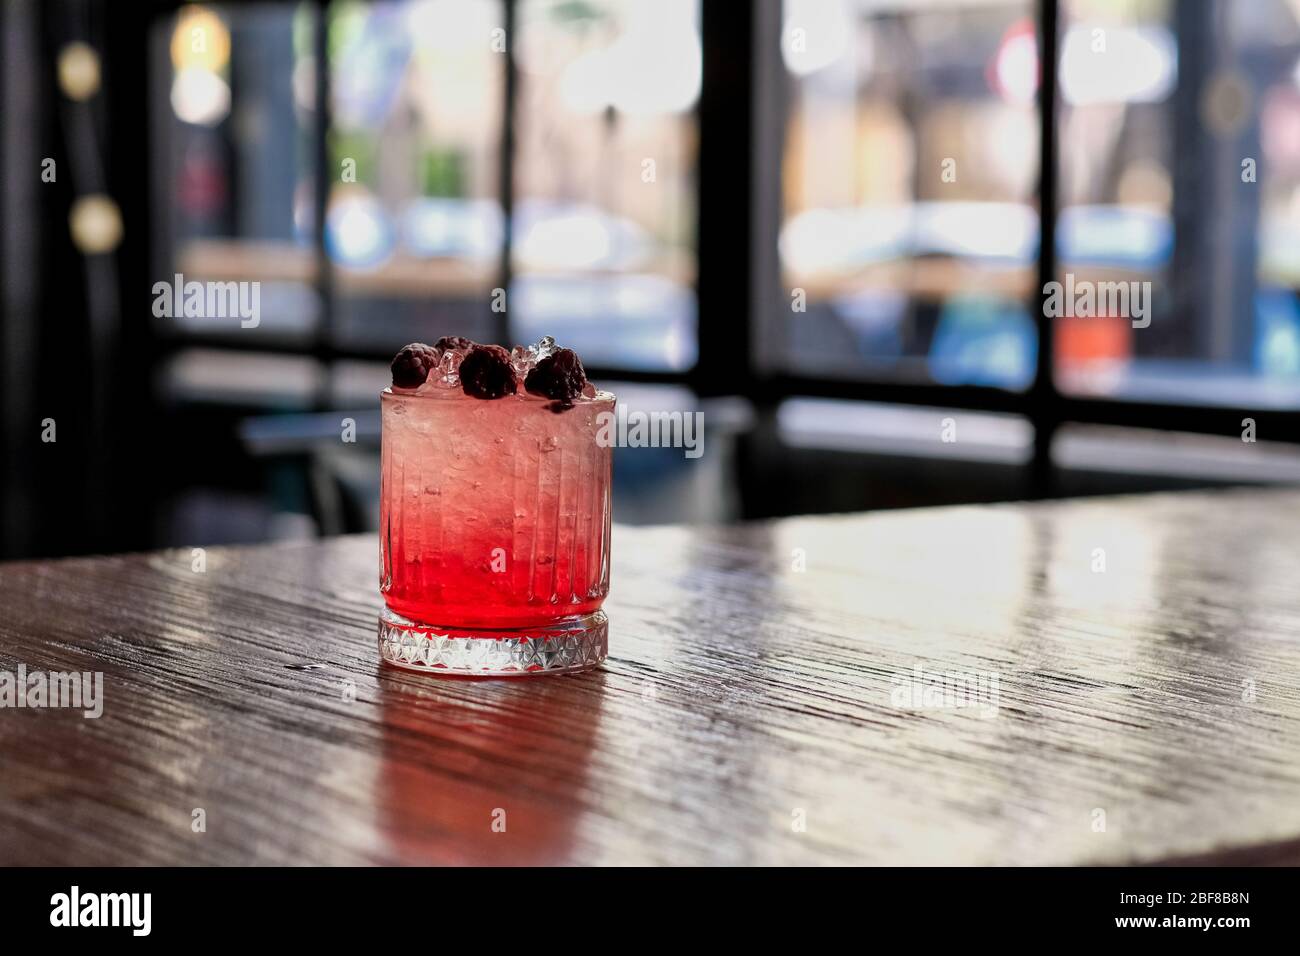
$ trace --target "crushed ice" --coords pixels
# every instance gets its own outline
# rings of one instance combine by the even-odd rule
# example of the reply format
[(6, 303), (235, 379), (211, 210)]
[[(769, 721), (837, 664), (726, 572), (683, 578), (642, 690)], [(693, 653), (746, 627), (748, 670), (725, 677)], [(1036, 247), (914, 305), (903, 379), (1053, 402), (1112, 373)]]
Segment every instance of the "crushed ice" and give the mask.
[(511, 352), (511, 363), (521, 383), (538, 362), (554, 353), (557, 349), (554, 338), (548, 335), (540, 339), (534, 346), (515, 346)]
[(460, 383), (459, 374), (459, 366), (465, 354), (465, 350), (453, 349), (448, 349), (443, 352), (437, 366), (431, 370), (420, 390), (442, 389), (458, 387)]

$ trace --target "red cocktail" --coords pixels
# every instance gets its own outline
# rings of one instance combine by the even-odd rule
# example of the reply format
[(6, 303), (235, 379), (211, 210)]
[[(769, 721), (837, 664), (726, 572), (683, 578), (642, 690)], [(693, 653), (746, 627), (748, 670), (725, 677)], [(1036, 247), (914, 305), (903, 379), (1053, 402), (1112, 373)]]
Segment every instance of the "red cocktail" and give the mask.
[(614, 409), (614, 396), (589, 386), (576, 355), (546, 339), (533, 348), (512, 351), (445, 338), (434, 346), (407, 346), (394, 361), (394, 386), (382, 392), (381, 589), (387, 606), (380, 622), (380, 656), (398, 666), (433, 672), (477, 675), (549, 673), (576, 670), (599, 663), (606, 655), (607, 625), (601, 606), (608, 590), (609, 572), (611, 447), (597, 438)]

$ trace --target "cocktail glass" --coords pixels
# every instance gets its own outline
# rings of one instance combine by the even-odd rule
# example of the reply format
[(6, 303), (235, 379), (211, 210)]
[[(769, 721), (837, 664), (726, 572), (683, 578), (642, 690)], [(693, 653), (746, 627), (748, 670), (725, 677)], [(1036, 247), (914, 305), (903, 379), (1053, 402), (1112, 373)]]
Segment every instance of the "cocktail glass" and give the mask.
[(605, 414), (613, 415), (615, 396), (602, 391), (561, 404), (523, 392), (487, 401), (466, 395), (460, 388), (427, 388), (412, 392), (387, 388), (382, 394), (381, 589), (386, 605), (378, 626), (381, 659), (402, 668), (448, 675), (507, 676), (571, 672), (599, 664), (607, 654), (607, 618), (601, 607), (609, 588), (611, 447), (597, 439)]

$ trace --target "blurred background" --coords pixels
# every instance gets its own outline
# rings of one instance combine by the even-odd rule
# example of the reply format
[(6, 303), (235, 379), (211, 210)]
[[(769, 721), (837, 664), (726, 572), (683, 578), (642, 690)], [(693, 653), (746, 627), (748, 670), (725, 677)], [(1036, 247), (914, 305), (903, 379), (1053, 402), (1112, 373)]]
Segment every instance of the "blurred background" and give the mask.
[[(1300, 0), (754, 0), (434, 0), (183, 4), (150, 0), (0, 0), (0, 415), (0, 554), (6, 558), (304, 537), (372, 529), (378, 518), (378, 395), (399, 346), (452, 333), (511, 345), (553, 335), (632, 408), (704, 412), (704, 457), (669, 449), (618, 449), (614, 514), (623, 522), (725, 521), (792, 514), (1300, 479)], [(1042, 284), (1069, 273), (1078, 280), (1151, 282), (1152, 324), (1136, 330), (1125, 316), (1043, 318)], [(156, 315), (154, 283), (260, 282), (260, 324), (244, 329), (237, 319)], [(356, 421), (356, 442), (340, 441), (342, 419)]]

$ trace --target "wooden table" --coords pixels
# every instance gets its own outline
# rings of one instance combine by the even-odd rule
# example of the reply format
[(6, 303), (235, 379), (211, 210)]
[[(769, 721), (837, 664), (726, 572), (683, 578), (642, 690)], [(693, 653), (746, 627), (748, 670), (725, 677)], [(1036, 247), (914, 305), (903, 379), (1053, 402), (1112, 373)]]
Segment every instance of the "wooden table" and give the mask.
[[(1300, 860), (1300, 492), (1248, 490), (807, 518), (725, 528), (617, 528), (610, 614), (612, 655), (604, 669), (578, 676), (512, 680), (437, 679), (380, 668), (376, 657), (377, 543), (367, 535), (296, 545), (208, 550), (205, 572), (194, 572), (191, 551), (0, 565), (0, 670), (103, 671), (106, 704), (99, 720), (67, 710), (0, 709), (0, 864), (247, 863), (861, 863), (1060, 864), (1144, 861), (1276, 862)], [(944, 707), (909, 688), (951, 672), (978, 675), (964, 707)]]

